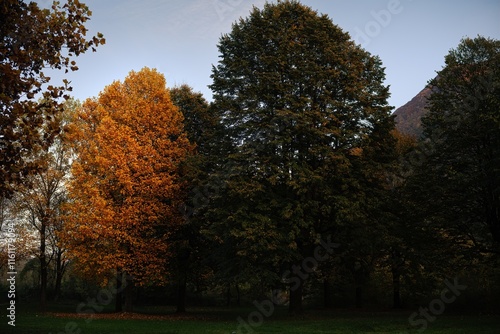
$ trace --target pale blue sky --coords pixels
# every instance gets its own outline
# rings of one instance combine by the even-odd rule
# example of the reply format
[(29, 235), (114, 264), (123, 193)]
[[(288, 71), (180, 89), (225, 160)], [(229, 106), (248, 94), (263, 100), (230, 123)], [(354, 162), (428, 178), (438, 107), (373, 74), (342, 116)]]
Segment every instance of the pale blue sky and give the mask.
[[(139, 70), (145, 66), (155, 68), (165, 75), (168, 86), (188, 84), (211, 101), (212, 95), (207, 85), (211, 84), (211, 68), (218, 60), (217, 44), (221, 34), (230, 32), (231, 24), (241, 16), (247, 16), (253, 5), (262, 8), (266, 0), (82, 0), (94, 13), (87, 25), (90, 34), (102, 32), (108, 42), (95, 53), (90, 52), (76, 59), (80, 70), (70, 75), (74, 90), (73, 95), (80, 100), (97, 95), (107, 85), (116, 80), (123, 80), (131, 70)], [(367, 50), (374, 55), (380, 56), (386, 69), (386, 83), (391, 86), (390, 104), (398, 108), (416, 95), (444, 64), (444, 57), (451, 48), (455, 48), (463, 37), (474, 37), (478, 35), (500, 39), (500, 0), (302, 0), (301, 2), (321, 13), (328, 14), (331, 19)], [(50, 1), (40, 0), (42, 6)]]

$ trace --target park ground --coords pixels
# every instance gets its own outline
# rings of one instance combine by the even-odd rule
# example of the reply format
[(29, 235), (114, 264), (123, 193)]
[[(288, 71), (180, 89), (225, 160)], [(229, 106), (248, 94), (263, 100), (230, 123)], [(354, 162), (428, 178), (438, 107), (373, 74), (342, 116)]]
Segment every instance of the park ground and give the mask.
[[(270, 315), (265, 309), (261, 313), (255, 308), (224, 308), (220, 307), (196, 308), (184, 314), (175, 314), (174, 309), (166, 307), (138, 307), (135, 313), (113, 313), (107, 310), (93, 314), (79, 314), (76, 310), (78, 303), (69, 302), (51, 305), (48, 312), (43, 314), (37, 312), (36, 305), (21, 305), (16, 310), (15, 327), (8, 325), (9, 319), (4, 316), (0, 325), (0, 333), (29, 334), (33, 333), (56, 334), (102, 334), (145, 333), (184, 334), (191, 333), (229, 334), (266, 333), (318, 334), (323, 333), (390, 333), (399, 334), (408, 333), (473, 334), (477, 333), (492, 334), (500, 333), (500, 318), (499, 314), (466, 313), (457, 313), (445, 312), (437, 316), (418, 314), (418, 309), (377, 311), (363, 310), (337, 310), (309, 309), (302, 317), (288, 317), (286, 308), (276, 307)], [(8, 305), (2, 303), (1, 307), (4, 311)]]

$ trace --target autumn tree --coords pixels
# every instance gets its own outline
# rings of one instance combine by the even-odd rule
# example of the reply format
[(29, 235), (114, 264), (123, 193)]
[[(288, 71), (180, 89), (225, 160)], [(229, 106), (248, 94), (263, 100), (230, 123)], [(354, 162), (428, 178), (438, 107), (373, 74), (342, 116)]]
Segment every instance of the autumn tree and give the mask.
[[(54, 298), (57, 298), (60, 293), (62, 279), (68, 263), (65, 257), (65, 248), (61, 245), (59, 232), (63, 229), (65, 215), (63, 207), (67, 200), (66, 184), (69, 177), (71, 161), (71, 154), (68, 143), (65, 137), (65, 132), (63, 131), (56, 136), (52, 145), (45, 149), (31, 154), (32, 159), (40, 161), (41, 165), (36, 171), (27, 177), (27, 182), (17, 187), (15, 200), (19, 218), (23, 217), (32, 233), (37, 236), (38, 251), (34, 254), (38, 259), (40, 264), (40, 298), (42, 311), (46, 306), (49, 269), (52, 264), (55, 271)], [(64, 128), (69, 124), (79, 103), (73, 100), (65, 101), (63, 113), (57, 115), (57, 122)], [(41, 130), (44, 131), (48, 125), (48, 121)], [(44, 109), (43, 112), (51, 112)]]
[(163, 283), (168, 269), (171, 250), (169, 238), (183, 223), (179, 208), (184, 199), (184, 186), (179, 177), (179, 166), (192, 149), (184, 131), (182, 114), (172, 103), (163, 75), (153, 69), (145, 68), (138, 72), (131, 71), (123, 82), (116, 81), (104, 89), (97, 99), (88, 99), (83, 105), (73, 126), (76, 158), (72, 168), (73, 177), (70, 184), (70, 199), (68, 227), (65, 232), (67, 244), (82, 273), (103, 279), (113, 271), (127, 276), (125, 309), (130, 312), (132, 305), (130, 291), (134, 284)]
[(55, 147), (51, 146), (51, 151), (44, 154), (43, 160), (44, 164), (33, 174), (28, 177), (29, 187), (22, 186), (18, 187), (17, 206), (28, 223), (32, 233), (36, 233), (37, 237), (38, 250), (35, 254), (40, 263), (40, 298), (42, 311), (46, 308), (49, 267), (54, 262), (56, 269), (56, 296), (60, 291), (61, 282), (66, 265), (64, 258), (64, 249), (58, 241), (58, 232), (62, 229), (63, 221), (62, 207), (66, 200), (65, 180), (68, 176), (69, 170), (69, 164), (67, 152), (57, 143)]
[[(226, 176), (224, 195), (219, 198), (218, 209), (213, 210), (212, 234), (223, 245), (230, 245), (226, 252), (229, 266), (239, 267), (237, 273), (249, 272), (272, 284), (285, 272), (301, 266), (303, 259), (312, 255), (315, 247), (329, 236), (346, 247), (369, 228), (376, 232), (376, 223), (369, 225), (370, 206), (374, 204), (387, 150), (391, 149), (392, 120), (387, 102), (388, 88), (383, 85), (384, 73), (380, 60), (359, 47), (325, 15), (321, 15), (295, 1), (281, 1), (276, 4), (266, 4), (262, 10), (255, 8), (247, 18), (243, 18), (234, 24), (230, 33), (222, 36), (219, 42), (220, 61), (213, 69), (214, 108), (220, 115), (227, 137), (232, 145), (221, 160), (219, 173)], [(300, 284), (290, 284), (290, 313), (301, 313), (304, 282), (301, 277)], [(349, 232), (349, 227), (355, 228), (356, 233)]]
[[(41, 9), (36, 2), (27, 2), (20, 0), (5, 0), (0, 4), (0, 83), (0, 195), (12, 195), (16, 185), (26, 181), (25, 176), (38, 168), (42, 162), (33, 158), (32, 153), (41, 150), (46, 150), (60, 131), (57, 115), (63, 111), (63, 100), (68, 98), (68, 93), (71, 89), (67, 80), (60, 83), (53, 83), (47, 74), (49, 70), (76, 71), (78, 68), (73, 58), (104, 43), (104, 37), (100, 34), (87, 40), (86, 35), (87, 30), (84, 25), (92, 14), (88, 7), (76, 0), (69, 0), (63, 5), (56, 1), (50, 9)], [(42, 103), (37, 102), (43, 96)]]

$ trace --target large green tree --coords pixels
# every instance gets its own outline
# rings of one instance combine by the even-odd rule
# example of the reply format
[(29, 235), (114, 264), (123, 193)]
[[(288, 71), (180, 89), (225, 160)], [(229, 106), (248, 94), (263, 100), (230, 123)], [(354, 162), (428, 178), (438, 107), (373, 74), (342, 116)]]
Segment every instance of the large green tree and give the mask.
[[(225, 186), (218, 199), (218, 208), (211, 212), (213, 236), (225, 247), (227, 265), (237, 267), (240, 273), (247, 271), (271, 284), (290, 270), (289, 278), (299, 278), (300, 284), (290, 284), (290, 313), (302, 312), (302, 294), (305, 275), (298, 270), (306, 257), (313, 256), (315, 247), (329, 237), (348, 246), (348, 240), (338, 240), (342, 234), (351, 239), (367, 226), (369, 209), (380, 185), (382, 167), (388, 157), (387, 151), (392, 146), (390, 132), (393, 122), (387, 102), (388, 88), (383, 85), (384, 73), (380, 60), (358, 46), (327, 15), (321, 15), (296, 1), (281, 1), (275, 4), (266, 4), (262, 10), (255, 8), (247, 18), (241, 19), (233, 25), (231, 32), (222, 36), (219, 43), (220, 61), (213, 69), (214, 109), (219, 113), (228, 141), (232, 144), (220, 161), (218, 174), (225, 175)], [(355, 223), (357, 233), (342, 233)]]
[[(87, 39), (85, 35), (87, 31), (84, 25), (91, 15), (91, 11), (82, 3), (77, 0), (69, 0), (63, 5), (56, 1), (50, 9), (39, 8), (36, 2), (27, 2), (19, 0), (5, 0), (0, 3), (0, 182), (0, 195), (11, 196), (16, 184), (26, 182), (25, 176), (37, 169), (42, 163), (29, 154), (48, 148), (60, 129), (57, 115), (63, 111), (63, 98), (68, 98), (67, 92), (71, 90), (68, 80), (58, 83), (51, 83), (47, 70), (69, 70), (74, 71), (78, 69), (73, 58), (104, 43), (104, 39), (101, 34)], [(40, 104), (37, 97), (43, 97)]]
[(421, 143), (424, 153), (417, 181), (423, 194), (427, 218), (466, 249), (500, 253), (500, 105), (500, 41), (478, 36), (474, 39), (466, 38), (445, 57), (445, 66), (430, 83), (433, 90), (429, 105), (429, 112), (423, 120), (425, 140)]

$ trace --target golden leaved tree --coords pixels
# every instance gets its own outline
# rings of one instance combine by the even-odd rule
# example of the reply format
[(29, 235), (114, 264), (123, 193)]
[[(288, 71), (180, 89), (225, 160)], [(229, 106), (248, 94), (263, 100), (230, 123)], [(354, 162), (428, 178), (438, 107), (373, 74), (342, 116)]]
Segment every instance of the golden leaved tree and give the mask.
[[(129, 291), (134, 284), (162, 283), (168, 269), (169, 249), (169, 236), (183, 223), (179, 208), (183, 200), (185, 187), (179, 177), (180, 165), (193, 148), (189, 142), (183, 129), (183, 117), (180, 111), (172, 104), (164, 76), (153, 69), (145, 68), (138, 72), (132, 71), (123, 82), (115, 82), (105, 88), (98, 98), (86, 100), (78, 114), (71, 130), (76, 158), (72, 170), (73, 177), (69, 185), (70, 203), (68, 208), (69, 216), (64, 235), (68, 248), (81, 272), (100, 279), (104, 284), (110, 273), (127, 276), (125, 292), (126, 297), (125, 310), (130, 311), (132, 306)], [(117, 299), (117, 310), (121, 310), (120, 295)]]

